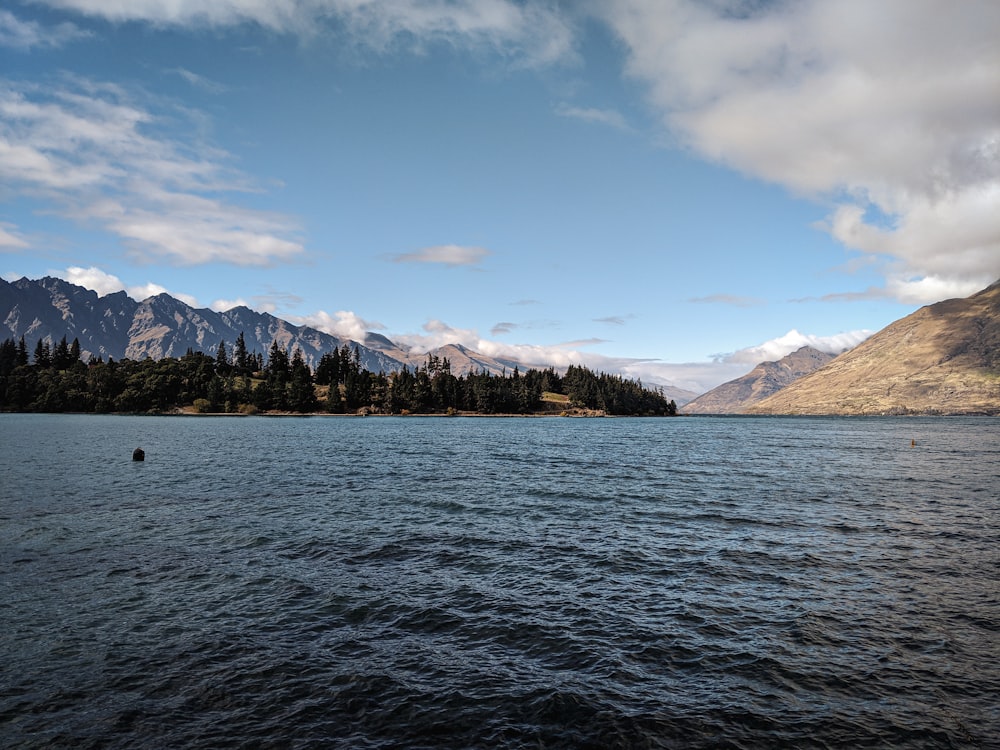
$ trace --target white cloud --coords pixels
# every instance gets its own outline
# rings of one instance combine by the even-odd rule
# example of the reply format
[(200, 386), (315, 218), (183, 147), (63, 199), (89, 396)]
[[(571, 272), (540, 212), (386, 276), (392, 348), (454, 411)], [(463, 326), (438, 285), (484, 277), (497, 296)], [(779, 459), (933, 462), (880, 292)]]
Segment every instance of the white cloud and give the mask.
[(639, 379), (646, 385), (669, 385), (688, 390), (700, 395), (723, 383), (744, 375), (750, 368), (743, 364), (712, 361), (681, 363), (666, 363), (658, 361), (638, 361), (640, 362), (625, 363), (617, 370), (627, 377)]
[(297, 0), (230, 0), (226, 2), (201, 2), (197, 0), (173, 0), (166, 2), (159, 0), (39, 0), (43, 4), (105, 19), (114, 22), (143, 21), (162, 26), (221, 26), (252, 22), (277, 30), (288, 30), (294, 27), (297, 9), (304, 9), (317, 3), (304, 3)]
[(925, 276), (918, 278), (908, 278), (898, 276), (888, 278), (885, 287), (872, 287), (860, 292), (836, 293), (825, 295), (820, 299), (824, 301), (842, 301), (873, 300), (891, 298), (907, 304), (922, 305), (931, 300), (937, 301), (947, 299), (967, 297), (981, 290), (981, 285), (976, 282), (968, 282), (935, 276)]
[(185, 303), (194, 308), (199, 308), (200, 306), (197, 300), (194, 296), (182, 293), (171, 291), (161, 285), (150, 282), (143, 285), (131, 286), (125, 289), (129, 296), (136, 300), (141, 301), (162, 294), (166, 294)]
[(96, 223), (120, 237), (134, 255), (142, 260), (159, 259), (182, 265), (220, 262), (248, 266), (265, 266), (292, 259), (303, 252), (296, 221), (286, 216), (242, 207), (217, 196), (221, 193), (238, 194), (254, 189), (251, 179), (229, 166), (230, 155), (192, 139), (179, 140), (171, 133), (196, 129), (165, 130), (179, 114), (141, 106), (119, 86), (72, 78), (61, 86), (42, 88), (0, 80), (0, 182), (52, 205), (59, 214), (86, 223)]
[(125, 291), (133, 300), (141, 301), (153, 296), (165, 293), (184, 302), (192, 307), (198, 308), (199, 304), (195, 297), (183, 293), (173, 292), (162, 286), (151, 282), (140, 285), (127, 286), (116, 276), (93, 266), (86, 268), (74, 266), (67, 268), (61, 276), (71, 283), (94, 291), (103, 296), (121, 291)]
[(275, 32), (297, 34), (307, 38), (339, 28), (345, 29), (358, 45), (381, 52), (397, 46), (408, 46), (417, 50), (429, 43), (442, 43), (458, 48), (490, 51), (523, 65), (545, 65), (572, 57), (573, 32), (566, 19), (547, 2), (502, 0), (228, 0), (224, 2), (191, 0), (37, 0), (48, 5), (117, 22), (139, 21), (161, 26), (199, 27), (219, 27), (254, 24)]
[(981, 290), (983, 286), (976, 282), (967, 282), (952, 278), (943, 278), (931, 275), (916, 279), (907, 279), (903, 277), (890, 278), (886, 286), (887, 293), (896, 299), (908, 304), (922, 304), (927, 302), (953, 298), (962, 298), (967, 297)]
[(873, 332), (865, 330), (853, 331), (826, 336), (801, 333), (794, 329), (774, 339), (730, 353), (718, 355), (709, 361), (680, 363), (666, 363), (658, 361), (643, 361), (622, 364), (616, 371), (630, 377), (642, 379), (644, 383), (673, 385), (700, 394), (731, 380), (743, 376), (761, 362), (777, 360), (807, 345), (822, 351), (834, 354), (853, 348), (870, 336)]
[(53, 27), (44, 27), (37, 22), (20, 20), (10, 12), (5, 10), (0, 10), (0, 46), (22, 51), (27, 51), (37, 47), (57, 47), (72, 41), (89, 36), (88, 32), (82, 30), (70, 23), (63, 23)]
[(560, 105), (555, 110), (557, 115), (589, 122), (603, 124), (624, 131), (630, 131), (631, 127), (621, 113), (615, 110), (607, 109), (574, 107), (567, 105)]
[(233, 300), (218, 299), (209, 304), (209, 309), (218, 312), (225, 312), (237, 307), (249, 307), (248, 303), (241, 298)]
[(422, 334), (392, 334), (390, 338), (414, 354), (418, 355), (449, 344), (459, 344), (471, 350), (496, 359), (511, 359), (522, 363), (527, 367), (564, 369), (570, 365), (583, 365), (592, 369), (612, 373), (623, 373), (630, 377), (641, 377), (637, 373), (643, 364), (651, 364), (650, 360), (609, 357), (598, 353), (581, 351), (583, 347), (603, 343), (602, 338), (543, 345), (506, 343), (484, 338), (474, 329), (456, 328), (440, 320), (433, 319), (424, 324)]
[[(531, 367), (543, 369), (551, 366), (561, 371), (570, 365), (583, 365), (591, 369), (640, 379), (648, 385), (674, 385), (700, 394), (722, 383), (745, 374), (751, 368), (741, 361), (728, 361), (722, 358), (705, 362), (673, 364), (651, 359), (612, 357), (595, 352), (585, 351), (585, 347), (601, 343), (602, 339), (562, 342), (549, 345), (506, 343), (484, 338), (474, 329), (456, 328), (443, 321), (435, 319), (424, 323), (422, 334), (389, 334), (392, 340), (414, 354), (418, 355), (449, 344), (459, 344), (471, 350), (496, 359), (512, 359)], [(821, 337), (810, 337), (814, 341), (819, 341)]]
[(676, 138), (702, 155), (794, 191), (840, 203), (826, 224), (833, 236), (853, 250), (882, 255), (887, 292), (920, 289), (904, 282), (932, 276), (964, 289), (980, 289), (1000, 275), (1000, 95), (1000, 5), (992, 0), (973, 0), (945, 6), (933, 0), (853, 0), (750, 4), (685, 0), (615, 0), (602, 7), (605, 17), (628, 47), (628, 73), (648, 83), (651, 98)]
[(805, 346), (810, 346), (821, 351), (836, 354), (856, 346), (870, 336), (874, 332), (867, 330), (850, 331), (827, 336), (819, 336), (812, 334), (805, 334), (793, 329), (783, 335), (757, 345), (745, 348), (732, 353), (717, 356), (715, 360), (726, 363), (746, 365), (749, 369), (762, 362), (777, 360)]
[(625, 319), (620, 316), (609, 316), (609, 317), (593, 319), (595, 323), (596, 322), (604, 323), (610, 325), (621, 326), (625, 325)]
[(106, 202), (90, 207), (89, 217), (102, 219), (108, 228), (124, 239), (138, 259), (155, 256), (179, 265), (196, 265), (211, 262), (220, 262), (243, 266), (267, 266), (276, 261), (291, 260), (303, 250), (299, 243), (279, 236), (294, 230), (294, 226), (288, 219), (275, 214), (244, 209), (210, 198), (147, 187), (145, 195), (150, 207), (130, 206)]
[(182, 78), (195, 88), (200, 89), (206, 92), (215, 94), (224, 92), (228, 89), (226, 86), (182, 67), (179, 67), (168, 70)]
[(460, 266), (476, 266), (491, 252), (481, 247), (462, 246), (449, 244), (423, 248), (415, 252), (393, 256), (392, 260), (397, 263), (427, 263), (440, 264), (453, 267)]
[(513, 357), (530, 364), (538, 353), (549, 351), (550, 348), (497, 342), (482, 338), (476, 330), (456, 328), (440, 320), (433, 319), (426, 322), (423, 327), (424, 334), (394, 334), (390, 336), (393, 341), (403, 345), (416, 354), (421, 354), (436, 348), (451, 344), (459, 344), (469, 349), (491, 357)]
[(351, 311), (337, 311), (331, 314), (321, 310), (306, 316), (288, 316), (287, 319), (297, 325), (305, 325), (341, 338), (345, 338), (359, 342), (364, 342), (367, 332), (385, 329), (380, 322), (365, 320)]
[(764, 300), (757, 298), (727, 294), (715, 294), (702, 297), (690, 298), (688, 301), (692, 303), (703, 304), (721, 304), (744, 308), (760, 306), (766, 304)]
[(7, 249), (20, 249), (29, 247), (29, 243), (19, 236), (16, 229), (11, 224), (0, 222), (0, 251)]
[(125, 290), (125, 286), (118, 277), (92, 266), (88, 268), (78, 267), (68, 267), (63, 275), (68, 282), (94, 291), (103, 296)]

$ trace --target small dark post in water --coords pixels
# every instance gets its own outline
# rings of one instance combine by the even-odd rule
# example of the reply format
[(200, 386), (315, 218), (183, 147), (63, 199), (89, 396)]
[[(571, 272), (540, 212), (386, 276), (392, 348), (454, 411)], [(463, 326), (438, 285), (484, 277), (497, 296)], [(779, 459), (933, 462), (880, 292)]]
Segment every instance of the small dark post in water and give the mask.
[(144, 461), (145, 455), (143, 449), (137, 448), (133, 451), (132, 458), (133, 461)]

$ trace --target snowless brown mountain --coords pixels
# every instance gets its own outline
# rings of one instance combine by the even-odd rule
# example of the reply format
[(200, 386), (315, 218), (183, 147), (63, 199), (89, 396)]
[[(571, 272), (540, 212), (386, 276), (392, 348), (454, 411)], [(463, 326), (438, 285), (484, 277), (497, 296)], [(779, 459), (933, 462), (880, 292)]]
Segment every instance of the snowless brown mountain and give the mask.
[(750, 406), (779, 391), (796, 380), (822, 367), (834, 358), (834, 354), (824, 353), (808, 345), (776, 361), (762, 362), (746, 375), (718, 386), (683, 406), (682, 414), (741, 414)]
[(1000, 414), (1000, 280), (969, 298), (948, 300), (924, 307), (888, 326), (853, 349), (840, 355), (823, 367), (795, 381), (771, 396), (746, 408), (748, 414), (861, 415), (900, 414)]

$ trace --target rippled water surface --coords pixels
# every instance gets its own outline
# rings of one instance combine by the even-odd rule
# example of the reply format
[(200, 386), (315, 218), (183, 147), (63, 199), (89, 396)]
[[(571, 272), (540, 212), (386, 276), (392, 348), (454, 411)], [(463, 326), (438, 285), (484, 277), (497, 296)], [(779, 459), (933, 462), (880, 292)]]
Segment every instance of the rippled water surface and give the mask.
[[(758, 419), (214, 418), (0, 415), (0, 747), (654, 748), (861, 747), (986, 748), (1000, 744), (1000, 419)], [(146, 462), (130, 461), (135, 446), (146, 449)]]

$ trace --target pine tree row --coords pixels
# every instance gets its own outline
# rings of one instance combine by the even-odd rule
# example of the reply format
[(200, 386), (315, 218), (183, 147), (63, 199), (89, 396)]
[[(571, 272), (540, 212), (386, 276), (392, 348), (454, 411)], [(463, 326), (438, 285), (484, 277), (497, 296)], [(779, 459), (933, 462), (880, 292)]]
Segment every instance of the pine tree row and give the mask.
[(564, 395), (568, 406), (618, 415), (675, 415), (677, 406), (658, 391), (645, 388), (640, 382), (572, 366), (561, 377), (553, 368), (495, 375), (484, 371), (454, 376), (448, 359), (430, 355), (423, 366), (389, 373), (374, 373), (361, 367), (359, 350), (346, 345), (321, 356), (314, 373), (298, 348), (291, 355), (275, 341), (266, 356), (247, 351), (242, 333), (230, 352), (222, 341), (213, 356), (190, 350), (182, 357), (144, 360), (90, 358), (88, 363), (81, 362), (79, 342), (67, 343), (65, 337), (53, 347), (46, 339), (37, 342), (30, 360), (23, 336), (18, 343), (9, 338), (0, 344), (0, 411), (162, 413), (188, 408), (201, 412), (377, 413), (382, 414), (431, 413), (529, 414), (542, 410), (543, 393)]

